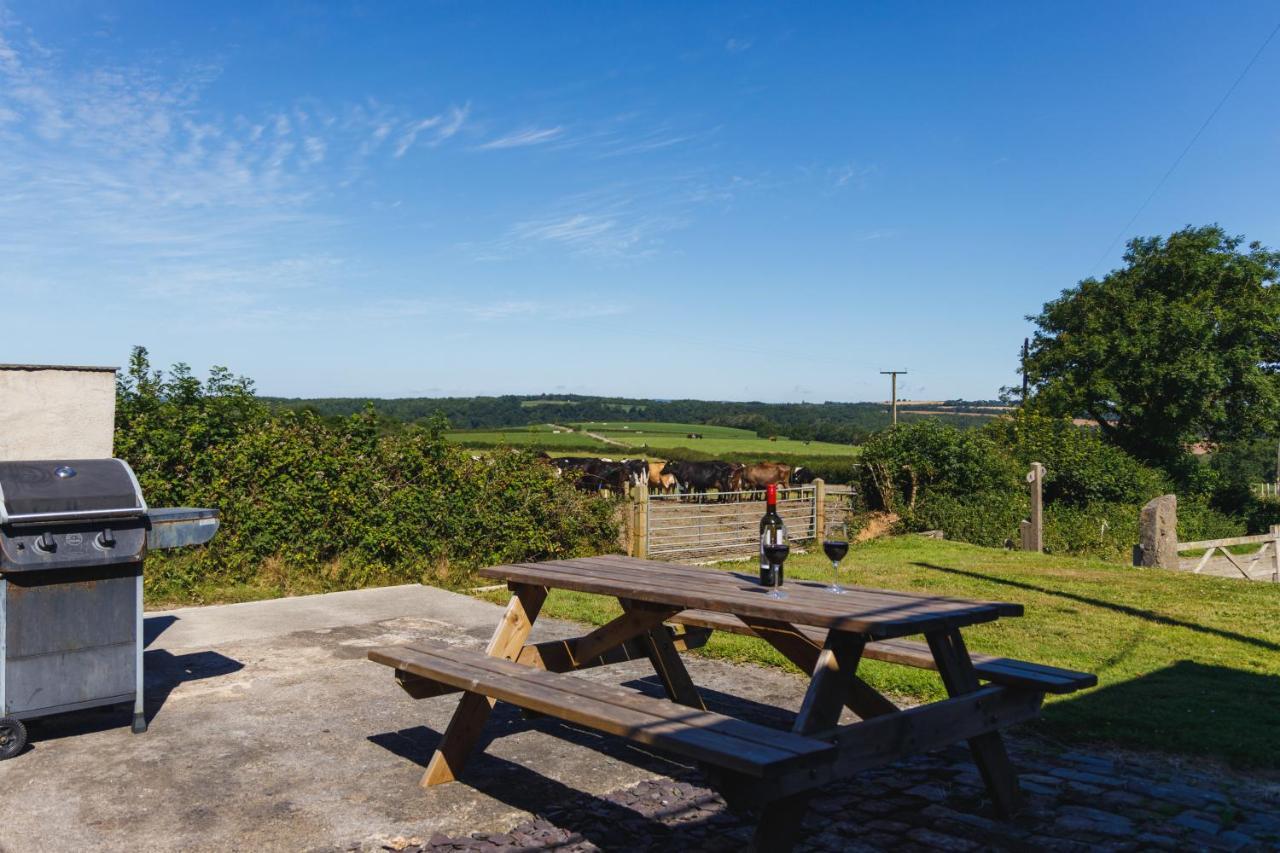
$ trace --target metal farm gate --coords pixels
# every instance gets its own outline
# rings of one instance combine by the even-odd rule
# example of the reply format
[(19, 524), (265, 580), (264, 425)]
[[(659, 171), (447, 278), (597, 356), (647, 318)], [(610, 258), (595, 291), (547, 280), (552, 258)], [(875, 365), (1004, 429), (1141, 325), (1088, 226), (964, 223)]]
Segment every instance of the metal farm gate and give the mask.
[[(765, 507), (763, 491), (714, 493), (710, 495), (641, 494), (639, 519), (644, 556), (655, 559), (694, 562), (749, 556), (757, 552), (760, 520)], [(790, 538), (795, 541), (811, 540), (821, 533), (818, 529), (819, 503), (817, 486), (786, 487), (779, 490), (778, 511), (786, 523)]]

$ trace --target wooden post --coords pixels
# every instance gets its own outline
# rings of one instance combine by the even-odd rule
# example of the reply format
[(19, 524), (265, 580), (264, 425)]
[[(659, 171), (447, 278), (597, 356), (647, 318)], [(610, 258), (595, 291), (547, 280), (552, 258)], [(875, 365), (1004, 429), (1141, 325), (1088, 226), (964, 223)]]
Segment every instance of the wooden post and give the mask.
[(812, 484), (815, 490), (814, 539), (820, 542), (825, 537), (826, 513), (826, 500), (825, 481), (821, 478), (815, 478)]
[(1030, 485), (1031, 509), (1031, 515), (1030, 520), (1021, 524), (1022, 544), (1022, 549), (1030, 551), (1043, 552), (1043, 481), (1045, 470), (1044, 466), (1038, 462), (1033, 462), (1031, 469), (1026, 476), (1026, 481)]
[(641, 483), (636, 488), (636, 509), (635, 540), (636, 544), (633, 555), (641, 559), (647, 558), (647, 549), (648, 543), (647, 538), (649, 506), (649, 491), (646, 483)]
[(1273, 570), (1272, 581), (1280, 584), (1280, 525), (1271, 525), (1270, 530), (1273, 536)]

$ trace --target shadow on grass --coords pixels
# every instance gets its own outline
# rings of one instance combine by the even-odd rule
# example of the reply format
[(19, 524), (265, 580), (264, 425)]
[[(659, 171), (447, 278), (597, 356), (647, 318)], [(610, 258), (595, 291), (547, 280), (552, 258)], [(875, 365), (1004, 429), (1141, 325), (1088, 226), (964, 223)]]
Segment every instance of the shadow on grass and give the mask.
[(1045, 594), (1108, 610), (1157, 624), (1179, 627), (1250, 645), (1271, 651), (1280, 651), (1280, 644), (1259, 638), (1211, 627), (1166, 616), (1147, 610), (1100, 599), (983, 573), (948, 567), (926, 562), (914, 561), (912, 565), (931, 570)]
[(1075, 740), (1116, 742), (1182, 754), (1217, 754), (1240, 766), (1280, 768), (1280, 678), (1184, 660), (1142, 676), (1112, 684), (1047, 705), (1042, 726)]

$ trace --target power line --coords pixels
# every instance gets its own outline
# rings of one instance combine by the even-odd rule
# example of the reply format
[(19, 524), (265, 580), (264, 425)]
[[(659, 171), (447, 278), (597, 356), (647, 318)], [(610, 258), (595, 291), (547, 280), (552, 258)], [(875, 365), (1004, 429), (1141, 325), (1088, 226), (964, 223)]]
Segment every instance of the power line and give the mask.
[(1155, 196), (1167, 181), (1255, 64), (1270, 43), (1280, 30), (1280, 22), (1269, 34), (1202, 124), (1137, 210), (1107, 247), (1093, 267), (1091, 275), (1096, 274), (1098, 268), (1133, 225)]

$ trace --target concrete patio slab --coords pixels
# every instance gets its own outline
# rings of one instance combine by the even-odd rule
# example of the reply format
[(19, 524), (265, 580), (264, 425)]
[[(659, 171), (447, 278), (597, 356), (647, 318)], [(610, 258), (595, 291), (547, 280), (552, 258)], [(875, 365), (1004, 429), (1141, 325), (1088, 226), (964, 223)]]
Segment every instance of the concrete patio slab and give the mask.
[[(0, 822), (0, 849), (7, 851), (90, 849), (110, 850), (211, 849), (299, 850), (369, 837), (452, 835), (507, 828), (570, 790), (600, 794), (679, 770), (664, 759), (548, 720), (532, 722), (500, 705), (489, 728), (495, 739), (469, 767), (465, 782), (423, 791), (417, 784), (424, 765), (457, 700), (454, 696), (414, 702), (395, 685), (391, 671), (364, 659), (367, 648), (419, 639), (483, 646), (497, 622), (502, 608), (439, 589), (415, 585), (147, 614), (148, 734), (134, 736), (124, 711), (103, 710), (35, 721), (29, 750), (0, 766), (4, 818)], [(804, 683), (794, 675), (694, 658), (689, 665), (696, 681), (712, 694), (721, 687), (746, 696), (743, 702), (796, 707)], [(648, 679), (644, 687), (657, 692), (646, 662), (585, 673), (604, 680)], [(543, 619), (536, 626), (535, 639), (574, 636), (582, 627)]]

